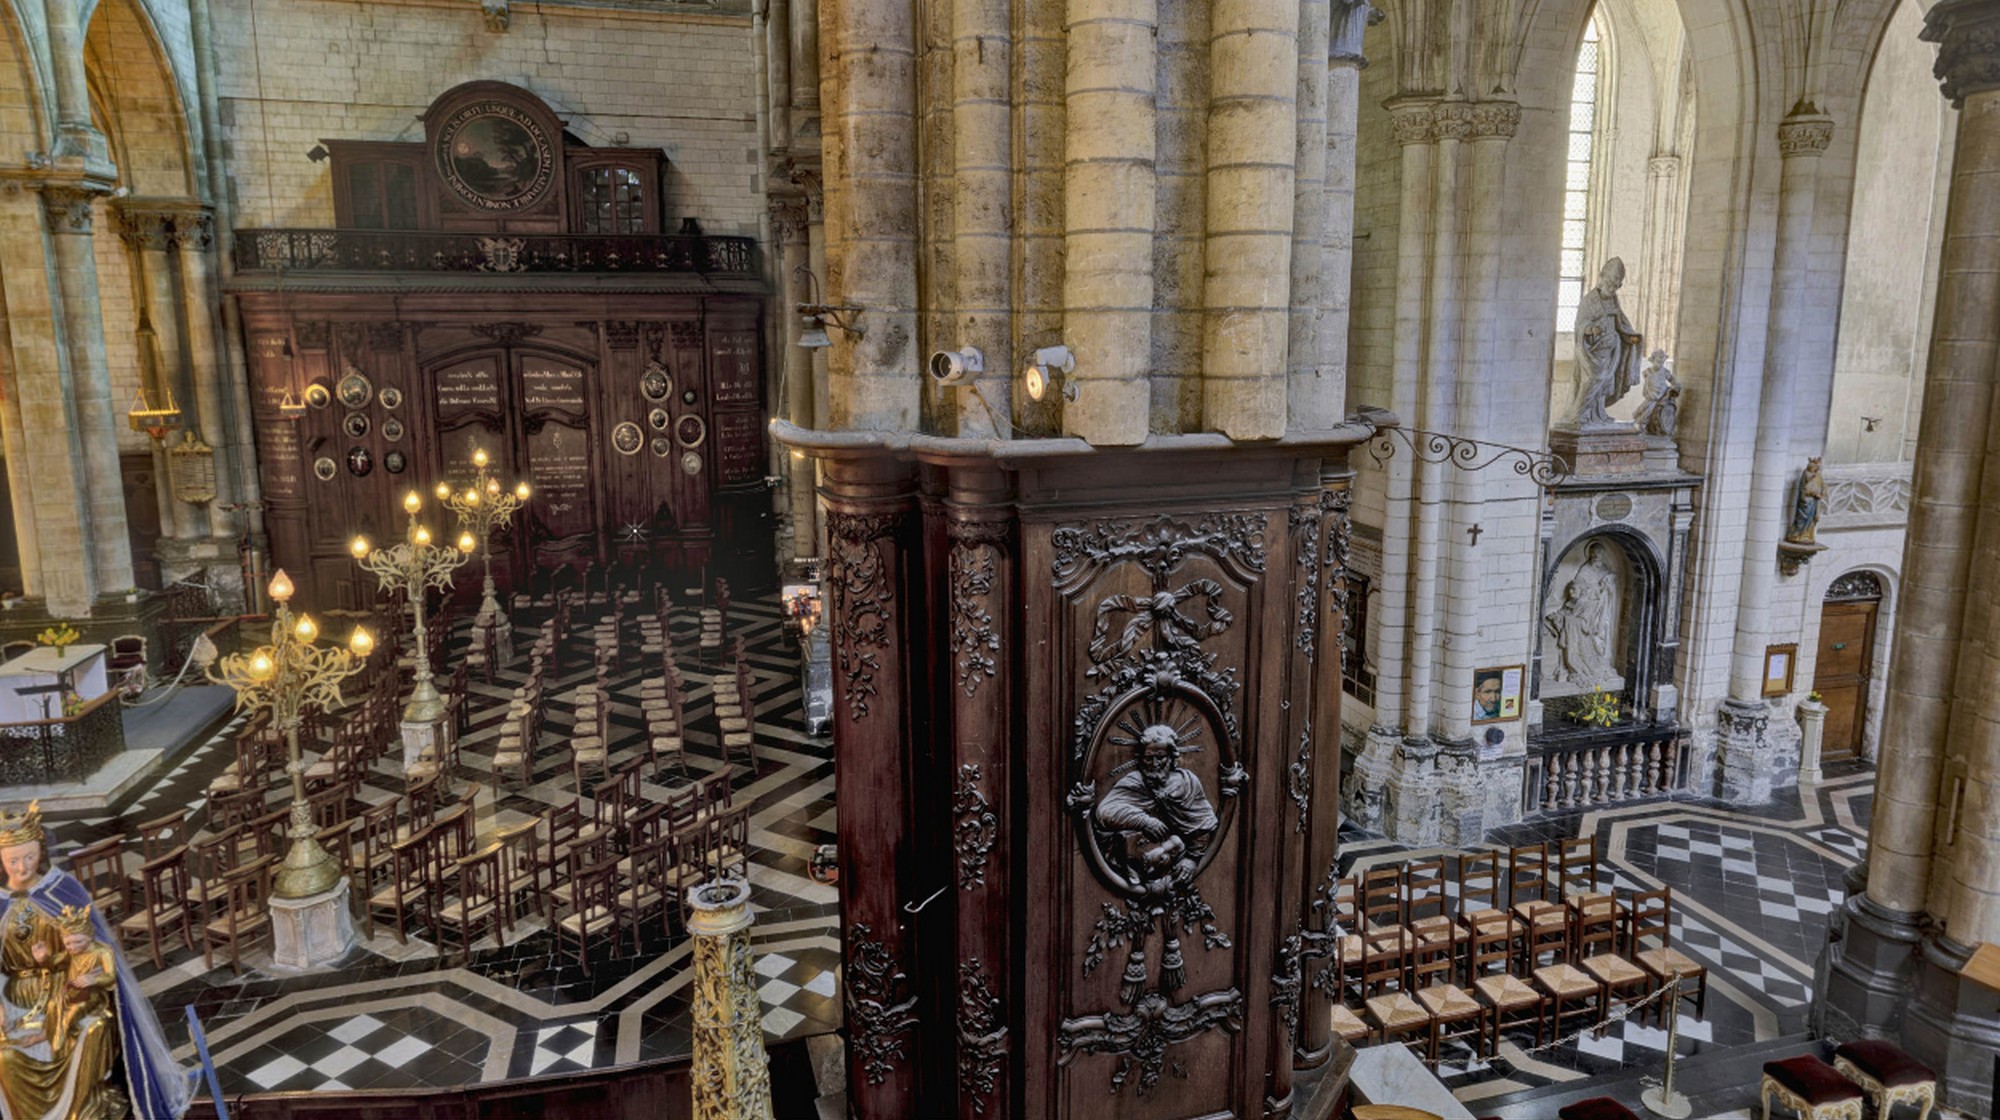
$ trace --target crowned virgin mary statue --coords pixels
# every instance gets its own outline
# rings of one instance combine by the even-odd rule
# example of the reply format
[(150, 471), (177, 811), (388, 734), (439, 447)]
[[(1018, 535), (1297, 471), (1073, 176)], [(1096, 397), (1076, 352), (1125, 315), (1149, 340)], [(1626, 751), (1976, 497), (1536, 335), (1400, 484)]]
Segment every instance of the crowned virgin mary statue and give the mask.
[(21, 813), (0, 812), (0, 869), (7, 883), (0, 904), (0, 1120), (176, 1120), (186, 1112), (194, 1091), (196, 1071), (179, 1066), (104, 917), (94, 909), (89, 891), (68, 872), (49, 866), (38, 804)]

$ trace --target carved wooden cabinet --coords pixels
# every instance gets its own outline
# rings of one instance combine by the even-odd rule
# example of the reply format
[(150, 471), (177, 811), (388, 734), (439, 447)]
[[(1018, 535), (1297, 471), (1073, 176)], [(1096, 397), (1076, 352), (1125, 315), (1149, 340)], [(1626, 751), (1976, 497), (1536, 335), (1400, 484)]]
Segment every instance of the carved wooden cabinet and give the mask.
[(867, 437), (779, 431), (825, 460), (829, 574), (851, 1098), (858, 1116), (1143, 1117), (1289, 1115), (1292, 1070), (1327, 1056), (1323, 907), (1335, 856), (1340, 624), (1348, 527), (1346, 450), (1372, 430), (1356, 422), (1323, 441), (1222, 449), (1172, 437), (1142, 451), (1092, 451), (1074, 440), (988, 444), (926, 439), (896, 450), (856, 446)]

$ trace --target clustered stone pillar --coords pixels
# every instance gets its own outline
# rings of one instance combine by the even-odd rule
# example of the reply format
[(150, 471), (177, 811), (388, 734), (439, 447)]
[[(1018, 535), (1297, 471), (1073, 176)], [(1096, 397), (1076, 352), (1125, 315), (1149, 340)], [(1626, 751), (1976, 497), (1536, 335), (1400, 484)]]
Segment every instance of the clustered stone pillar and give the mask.
[(827, 264), (822, 278), (829, 301), (863, 307), (850, 320), (863, 331), (857, 337), (830, 325), (835, 343), (828, 349), (829, 421), (834, 427), (870, 430), (913, 430), (918, 428), (921, 373), (917, 348), (917, 155), (915, 15), (908, 0), (828, 0), (822, 12), (821, 47), (824, 116), (823, 161), (840, 172), (826, 178)]
[(1205, 427), (1239, 440), (1276, 438), (1286, 433), (1287, 365), (1297, 129), (1298, 40), (1301, 14), (1298, 0), (1216, 0), (1211, 6), (1210, 98), (1207, 131), (1207, 205), (1202, 363)]
[(1793, 741), (1789, 731), (1777, 742), (1762, 689), (1771, 612), (1779, 580), (1777, 551), (1788, 520), (1793, 460), (1793, 404), (1804, 383), (1802, 361), (1814, 326), (1809, 309), (1814, 200), (1819, 158), (1831, 142), (1833, 122), (1808, 102), (1800, 102), (1778, 127), (1778, 143), (1783, 158), (1772, 285), (1758, 417), (1756, 451), (1752, 473), (1729, 693), (1719, 720), (1717, 745), (1720, 794), (1728, 801), (1758, 805), (1769, 801), (1774, 776), (1790, 776), (1791, 766), (1777, 755)]
[(100, 192), (83, 186), (50, 184), (43, 188), (62, 336), (67, 347), (68, 369), (63, 393), (74, 409), (73, 454), (82, 467), (80, 480), (89, 515), (78, 528), (87, 552), (91, 595), (121, 592), (132, 585), (133, 572), (117, 444), (118, 418), (112, 401), (93, 243), (94, 204)]
[(960, 435), (1005, 437), (1012, 434), (1011, 386), (1014, 363), (1010, 315), (1013, 300), (1012, 215), (1013, 158), (1009, 95), (1013, 72), (1009, 0), (952, 0), (952, 37), (953, 246), (957, 304), (953, 338), (940, 339), (943, 348), (973, 347), (983, 354), (986, 373), (956, 391)]
[(1991, 993), (1959, 973), (1974, 945), (2000, 941), (2000, 782), (1992, 745), (2000, 719), (2000, 609), (2000, 479), (1992, 478), (1989, 438), (2000, 415), (1995, 389), (2000, 357), (2000, 0), (1941, 0), (1928, 11), (1923, 38), (1940, 44), (1936, 71), (1959, 114), (1912, 497), (1865, 876), (1852, 876), (1838, 931), (1827, 947), (1826, 983), (1816, 999), (1815, 1016), (1825, 1033), (1838, 1039), (1886, 1032), (1940, 1074), (1943, 1103), (1977, 1112), (1991, 1108), (1992, 1054), (2000, 1050), (2000, 1024)]
[(1154, 301), (1152, 240), (1155, 228), (1156, 94), (1157, 90), (1157, 0), (1069, 0), (1065, 148), (1063, 332), (1075, 356), (1078, 397), (1063, 407), (1064, 431), (1099, 445), (1137, 444), (1149, 434), (1152, 306)]

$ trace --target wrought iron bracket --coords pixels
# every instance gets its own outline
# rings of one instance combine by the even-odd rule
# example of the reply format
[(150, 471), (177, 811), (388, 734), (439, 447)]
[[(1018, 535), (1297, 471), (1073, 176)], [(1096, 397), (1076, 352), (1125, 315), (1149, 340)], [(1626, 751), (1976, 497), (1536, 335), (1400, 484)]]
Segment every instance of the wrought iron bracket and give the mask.
[(1516, 475), (1525, 477), (1544, 487), (1559, 485), (1572, 477), (1572, 467), (1565, 459), (1553, 453), (1414, 428), (1395, 427), (1381, 429), (1368, 444), (1369, 454), (1379, 468), (1394, 457), (1398, 442), (1409, 449), (1420, 463), (1446, 464), (1462, 470), (1481, 471), (1504, 461)]

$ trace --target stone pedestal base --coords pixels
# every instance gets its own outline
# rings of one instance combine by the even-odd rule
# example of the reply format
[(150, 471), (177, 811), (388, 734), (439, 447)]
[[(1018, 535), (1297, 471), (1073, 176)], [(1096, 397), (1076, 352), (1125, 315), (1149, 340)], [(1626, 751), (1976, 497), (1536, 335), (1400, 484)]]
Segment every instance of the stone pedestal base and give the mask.
[(276, 967), (291, 970), (305, 970), (324, 966), (340, 960), (354, 944), (354, 932), (349, 897), (349, 882), (343, 878), (334, 888), (320, 894), (298, 899), (272, 898), (270, 902), (273, 930), (273, 957)]
[(1716, 734), (1716, 791), (1718, 797), (1733, 804), (1748, 805), (1766, 804), (1771, 800), (1773, 752), (1769, 734), (1770, 714), (1768, 706), (1761, 702), (1742, 702), (1732, 699), (1724, 702), (1719, 710)]
[(1671, 437), (1650, 435), (1625, 422), (1604, 427), (1581, 430), (1559, 427), (1550, 433), (1550, 451), (1570, 464), (1572, 476), (1597, 477), (1628, 475), (1677, 474), (1679, 467), (1676, 445)]
[(1801, 731), (1799, 762), (1797, 772), (1798, 780), (1803, 783), (1816, 783), (1822, 780), (1821, 756), (1824, 724), (1828, 709), (1822, 704), (1807, 699), (1798, 705), (1798, 715)]
[(439, 756), (442, 731), (440, 722), (403, 720), (400, 725), (403, 748), (403, 765), (406, 774), (418, 766), (419, 760), (426, 760), (434, 767)]
[(1412, 846), (1434, 845), (1441, 841), (1442, 825), (1441, 781), (1436, 762), (1440, 746), (1429, 738), (1406, 738), (1398, 745), (1391, 765), (1384, 805), (1383, 831), (1400, 842)]
[(495, 648), (493, 652), (496, 667), (511, 662), (514, 656), (514, 637), (510, 618), (499, 606), (498, 601), (489, 599), (475, 617), (475, 631), (492, 623), (495, 637)]
[(1385, 827), (1385, 804), (1390, 771), (1400, 739), (1391, 729), (1377, 726), (1370, 729), (1367, 733), (1360, 752), (1356, 755), (1343, 791), (1343, 806), (1351, 824), (1368, 831), (1382, 831)]

